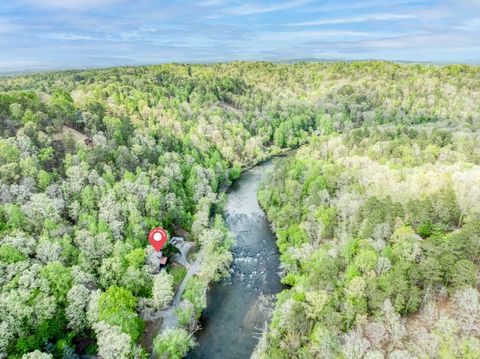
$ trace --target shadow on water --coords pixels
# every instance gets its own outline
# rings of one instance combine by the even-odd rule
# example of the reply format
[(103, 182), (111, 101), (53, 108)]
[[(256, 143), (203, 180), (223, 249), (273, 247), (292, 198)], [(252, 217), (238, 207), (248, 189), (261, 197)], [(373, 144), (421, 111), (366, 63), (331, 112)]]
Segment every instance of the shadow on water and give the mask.
[(202, 315), (201, 321), (202, 329), (197, 335), (198, 345), (186, 358), (233, 359), (249, 358), (257, 342), (261, 330), (269, 319), (268, 313), (272, 307), (275, 295), (283, 288), (279, 276), (279, 256), (275, 241), (276, 239), (270, 228), (264, 212), (259, 206), (256, 196), (259, 183), (264, 173), (272, 166), (271, 161), (267, 161), (246, 172), (235, 182), (227, 193), (226, 220), (229, 229), (236, 239), (235, 243), (232, 249), (234, 259), (231, 268), (231, 277), (214, 285), (208, 294), (208, 305)]

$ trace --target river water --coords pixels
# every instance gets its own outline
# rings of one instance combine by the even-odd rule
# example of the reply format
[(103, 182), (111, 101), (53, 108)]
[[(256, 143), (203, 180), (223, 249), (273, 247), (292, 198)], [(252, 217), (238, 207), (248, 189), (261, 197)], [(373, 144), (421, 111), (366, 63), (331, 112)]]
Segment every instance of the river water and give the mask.
[(269, 226), (265, 214), (259, 205), (256, 196), (258, 186), (265, 172), (272, 166), (271, 160), (245, 172), (231, 187), (227, 193), (227, 203), (225, 211), (226, 224), (236, 240), (232, 250), (234, 258), (231, 269), (231, 277), (214, 285), (209, 291), (208, 304), (201, 317), (201, 324), (202, 328), (197, 335), (198, 345), (186, 358), (223, 359), (234, 359), (249, 358), (257, 342), (261, 330), (269, 319), (269, 313), (275, 296), (282, 288), (279, 275), (279, 256), (275, 241), (276, 239)]

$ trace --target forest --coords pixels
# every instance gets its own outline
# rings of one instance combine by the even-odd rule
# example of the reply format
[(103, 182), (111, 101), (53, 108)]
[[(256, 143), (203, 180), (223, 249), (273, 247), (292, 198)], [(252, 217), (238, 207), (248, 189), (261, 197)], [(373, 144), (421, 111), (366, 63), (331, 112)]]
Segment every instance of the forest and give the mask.
[(480, 258), (480, 162), (478, 123), (469, 124), (441, 121), (422, 125), (381, 125), (358, 128), (345, 133), (315, 138), (292, 158), (277, 162), (275, 169), (264, 182), (258, 196), (275, 228), (285, 276), (282, 281), (290, 287), (279, 295), (270, 330), (264, 334), (255, 354), (257, 358), (480, 358), (480, 297), (477, 289)]
[(78, 358), (82, 355), (97, 355), (103, 358), (149, 358), (149, 353), (141, 344), (144, 330), (156, 312), (169, 305), (181, 273), (160, 271), (149, 260), (152, 251), (147, 240), (148, 230), (159, 225), (172, 234), (189, 233), (199, 252), (209, 254), (199, 273), (188, 282), (183, 298), (186, 303), (177, 314), (181, 327), (161, 333), (153, 342), (157, 355), (180, 359), (196, 344), (192, 335), (205, 304), (209, 284), (229, 274), (231, 240), (221, 215), (225, 189), (251, 165), (288, 149), (300, 148), (293, 157), (276, 161), (275, 169), (264, 181), (257, 196), (276, 232), (287, 289), (280, 293), (273, 316), (253, 355), (258, 358), (480, 358), (480, 301), (477, 289), (480, 258), (480, 146), (480, 67), (463, 65), (409, 65), (377, 61), (280, 64), (248, 61), (207, 65), (179, 64), (54, 72), (0, 78), (0, 358)]

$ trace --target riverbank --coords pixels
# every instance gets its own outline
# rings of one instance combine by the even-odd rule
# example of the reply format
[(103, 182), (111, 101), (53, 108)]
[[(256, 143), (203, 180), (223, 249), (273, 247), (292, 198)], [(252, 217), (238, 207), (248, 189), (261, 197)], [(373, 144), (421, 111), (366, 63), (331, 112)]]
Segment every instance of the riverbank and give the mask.
[[(161, 324), (154, 322), (148, 325), (141, 344), (147, 349), (152, 358), (156, 357), (153, 348), (153, 341), (155, 337), (169, 328), (185, 327), (191, 335), (198, 330), (198, 337), (203, 338), (209, 335), (204, 335), (201, 327), (205, 327), (207, 317), (211, 316), (212, 309), (208, 311), (208, 307), (216, 309), (219, 305), (211, 305), (216, 294), (209, 291), (207, 297), (207, 290), (211, 282), (222, 278), (214, 275), (204, 276), (200, 287), (205, 287), (205, 291), (199, 289), (197, 295), (206, 298), (199, 301), (205, 305), (197, 304), (187, 320), (179, 321), (178, 314), (184, 317), (185, 311), (191, 306), (195, 307), (194, 303), (182, 297), (192, 279), (198, 281), (198, 275), (202, 272), (211, 272), (203, 267), (215, 265), (207, 254), (211, 254), (212, 250), (202, 246), (197, 255), (195, 262), (188, 270), (186, 275), (175, 294), (171, 304), (159, 313)], [(275, 157), (286, 156), (295, 149), (284, 149), (270, 155), (270, 157), (261, 159), (242, 168), (240, 177), (234, 180), (232, 184), (221, 189), (219, 197), (226, 193), (231, 193), (246, 174), (254, 172), (257, 167), (257, 175), (264, 172), (268, 168)], [(254, 310), (246, 317), (257, 318), (262, 317), (257, 311), (268, 312), (273, 302), (273, 297), (263, 296), (259, 302), (253, 305)], [(255, 203), (258, 208), (250, 208), (254, 214), (266, 218), (256, 199), (256, 190), (262, 176), (257, 176), (254, 187), (250, 192), (249, 204)], [(217, 212), (223, 211), (217, 200), (211, 203), (210, 218), (203, 230), (211, 229)], [(273, 255), (278, 255), (274, 236), (269, 232), (269, 240), (273, 247)], [(223, 257), (219, 264), (221, 268), (229, 267)], [(265, 230), (270, 231), (270, 225), (267, 221)], [(227, 213), (227, 227), (231, 230)], [(274, 274), (278, 276), (278, 264)], [(205, 258), (209, 258), (209, 263), (205, 264)], [(234, 274), (235, 270), (231, 269), (229, 274)], [(188, 357), (195, 357), (194, 351)], [(256, 332), (260, 333), (260, 328), (255, 328)], [(200, 318), (200, 326), (196, 324)], [(215, 291), (216, 285), (211, 289)], [(209, 306), (206, 305), (208, 297)], [(206, 308), (207, 313), (202, 312)], [(236, 267), (234, 262), (232, 268)], [(196, 283), (193, 287), (198, 286)], [(231, 252), (235, 254), (235, 250)]]
[(276, 294), (282, 289), (279, 274), (279, 258), (274, 236), (264, 213), (259, 206), (256, 196), (258, 185), (264, 174), (272, 165), (270, 159), (250, 169), (243, 171), (241, 177), (237, 179), (228, 191), (224, 214), (228, 229), (234, 236), (236, 240), (232, 247), (233, 259), (229, 277), (213, 285), (208, 294), (208, 304), (200, 319), (202, 330), (198, 331), (196, 337), (200, 345), (188, 354), (186, 358), (248, 358), (256, 345), (258, 335), (269, 320)]

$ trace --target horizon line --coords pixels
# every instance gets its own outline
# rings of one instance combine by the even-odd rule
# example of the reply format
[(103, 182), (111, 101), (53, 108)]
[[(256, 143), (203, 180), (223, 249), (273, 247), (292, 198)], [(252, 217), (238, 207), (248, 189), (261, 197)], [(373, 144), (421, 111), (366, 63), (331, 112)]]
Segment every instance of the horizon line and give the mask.
[(453, 65), (480, 66), (480, 61), (465, 62), (447, 61), (429, 61), (395, 60), (376, 58), (343, 59), (327, 58), (299, 58), (297, 59), (282, 59), (278, 60), (266, 59), (236, 59), (220, 61), (168, 61), (155, 63), (111, 65), (88, 65), (81, 67), (52, 67), (48, 66), (28, 67), (21, 69), (14, 69), (8, 70), (4, 69), (0, 69), (0, 77), (8, 77), (32, 75), (36, 75), (48, 73), (75, 71), (100, 70), (105, 70), (117, 68), (134, 68), (149, 67), (167, 65), (212, 65), (229, 64), (238, 62), (257, 63), (287, 64), (310, 63), (322, 63), (341, 62), (345, 63), (354, 62), (378, 62), (393, 63), (403, 65), (416, 65), (414, 64), (445, 66)]

